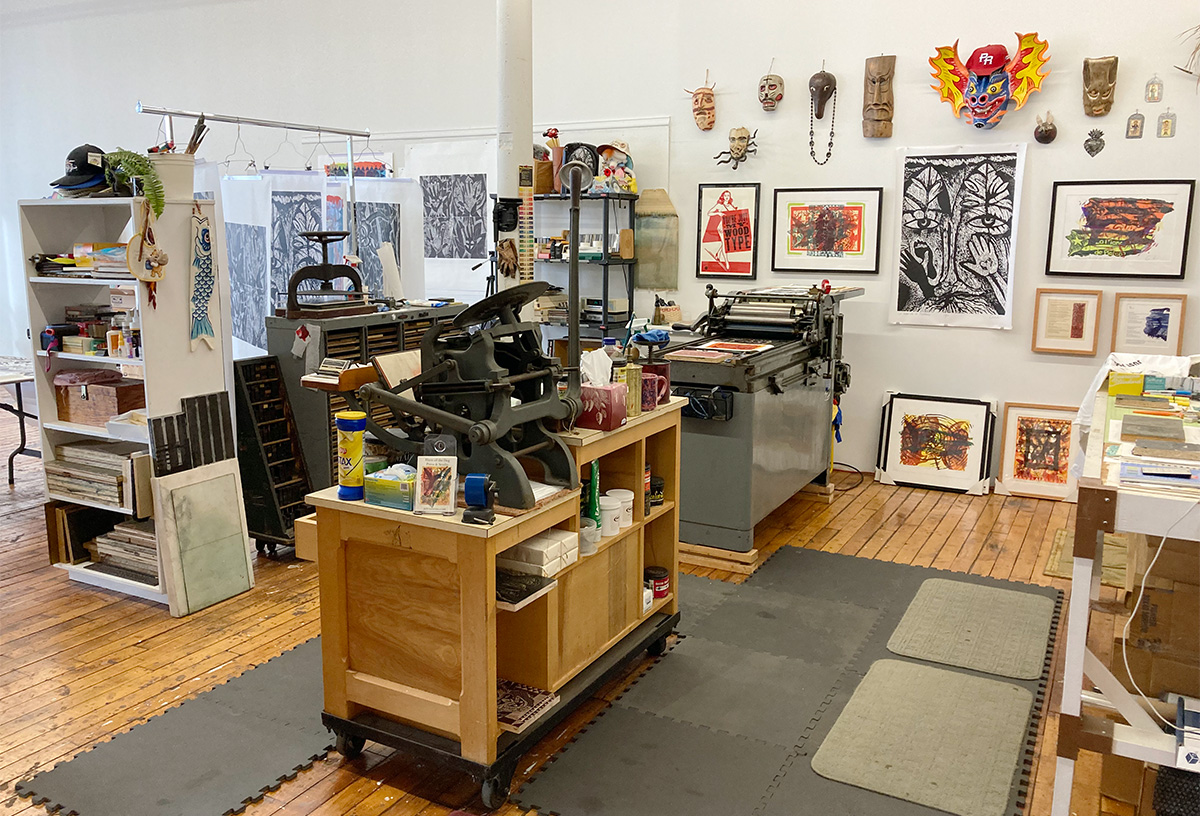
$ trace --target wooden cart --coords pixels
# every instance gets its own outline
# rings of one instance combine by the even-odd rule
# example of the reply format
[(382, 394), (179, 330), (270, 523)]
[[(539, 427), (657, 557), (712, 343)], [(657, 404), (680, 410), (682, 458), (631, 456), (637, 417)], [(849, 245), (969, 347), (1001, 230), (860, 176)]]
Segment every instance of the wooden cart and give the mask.
[[(461, 511), (453, 517), (425, 515), (336, 499), (336, 487), (310, 494), (307, 501), (316, 507), (326, 725), (336, 733), (338, 751), (354, 756), (367, 738), (466, 772), (482, 783), (484, 803), (493, 808), (504, 802), (518, 759), (583, 701), (647, 649), (660, 654), (679, 617), (674, 577), (670, 594), (643, 611), (642, 576), (645, 566), (661, 566), (678, 575), (678, 515), (680, 412), (684, 399), (678, 398), (610, 433), (583, 430), (564, 435), (584, 476), (595, 459), (600, 463), (601, 489), (624, 488), (643, 496), (645, 464), (665, 480), (665, 502), (645, 513), (644, 502), (635, 501), (634, 525), (600, 541), (597, 552), (559, 571), (555, 589), (515, 613), (496, 609), (495, 586), (496, 555), (552, 527), (579, 530), (580, 490), (565, 491), (521, 517), (500, 516), (492, 527), (462, 523)], [(520, 735), (501, 731), (497, 719), (497, 677), (557, 692), (559, 703)]]

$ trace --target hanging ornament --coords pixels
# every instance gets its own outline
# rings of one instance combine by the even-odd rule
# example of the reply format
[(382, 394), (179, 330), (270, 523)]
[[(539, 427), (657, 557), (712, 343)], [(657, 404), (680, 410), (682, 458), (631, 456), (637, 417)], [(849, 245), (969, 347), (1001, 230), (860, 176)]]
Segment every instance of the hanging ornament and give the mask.
[[(810, 99), (810, 155), (813, 161), (820, 166), (825, 165), (830, 159), (833, 147), (837, 100), (837, 84), (835, 76), (825, 71), (823, 61), (822, 70), (813, 75), (809, 81)], [(832, 99), (832, 103), (830, 123), (830, 134), (826, 153), (823, 161), (817, 158), (815, 146), (815, 120), (823, 118), (826, 104)]]
[(1145, 116), (1136, 111), (1128, 119), (1125, 134), (1125, 139), (1142, 139), (1144, 131)]
[(158, 248), (155, 244), (153, 211), (148, 201), (143, 200), (143, 206), (140, 231), (131, 236), (126, 249), (126, 265), (131, 275), (146, 284), (148, 301), (151, 307), (156, 309), (156, 283), (165, 277), (165, 268), (169, 259), (166, 252)]
[(193, 204), (193, 212), (191, 216), (192, 238), (192, 253), (190, 281), (190, 299), (192, 306), (192, 317), (190, 335), (190, 348), (194, 352), (202, 341), (211, 349), (215, 348), (215, 335), (209, 315), (209, 303), (215, 287), (215, 279), (213, 266), (210, 223), (198, 204)]
[(1048, 144), (1054, 141), (1057, 135), (1057, 127), (1054, 123), (1052, 115), (1048, 110), (1044, 119), (1040, 116), (1035, 116), (1037, 123), (1034, 132), (1034, 137), (1037, 142), (1043, 144)]
[(1174, 137), (1176, 130), (1176, 116), (1168, 107), (1165, 112), (1159, 115), (1157, 122), (1157, 134), (1158, 138), (1170, 138)]
[(1145, 101), (1149, 103), (1157, 103), (1162, 101), (1163, 95), (1163, 83), (1156, 73), (1146, 84), (1145, 89)]
[(1088, 136), (1083, 145), (1085, 150), (1089, 156), (1094, 157), (1105, 148), (1105, 143), (1103, 131), (1099, 129), (1094, 129), (1088, 132)]

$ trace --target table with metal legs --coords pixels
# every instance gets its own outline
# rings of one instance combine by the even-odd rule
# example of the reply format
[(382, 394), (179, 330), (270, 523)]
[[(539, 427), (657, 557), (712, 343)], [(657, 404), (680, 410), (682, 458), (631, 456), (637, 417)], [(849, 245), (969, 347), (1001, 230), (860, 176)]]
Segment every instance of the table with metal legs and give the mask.
[(15, 394), (15, 406), (0, 402), (0, 409), (14, 415), (18, 418), (19, 433), (19, 446), (8, 455), (8, 485), (14, 485), (14, 461), (17, 455), (24, 455), (36, 458), (41, 458), (41, 451), (27, 447), (27, 435), (25, 419), (36, 419), (36, 414), (27, 412), (24, 407), (21, 385), (27, 382), (34, 382), (32, 374), (0, 372), (0, 386), (13, 385), (13, 390)]

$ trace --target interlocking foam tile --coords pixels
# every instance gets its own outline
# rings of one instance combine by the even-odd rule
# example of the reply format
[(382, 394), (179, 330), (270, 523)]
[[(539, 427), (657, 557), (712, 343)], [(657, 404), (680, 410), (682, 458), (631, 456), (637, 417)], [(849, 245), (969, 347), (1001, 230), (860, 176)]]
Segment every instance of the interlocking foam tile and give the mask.
[(680, 602), (681, 619), (676, 630), (683, 634), (689, 634), (696, 628), (697, 624), (717, 608), (724, 599), (736, 593), (738, 588), (737, 584), (681, 573), (677, 577), (677, 586)]
[(90, 816), (209, 816), (238, 811), (326, 753), (332, 737), (320, 722), (323, 701), (320, 642), (315, 638), (221, 685), (16, 786), (19, 793), (46, 804), (47, 809)]
[(928, 569), (789, 546), (785, 546), (772, 555), (744, 585), (786, 592), (804, 597), (838, 601), (850, 601), (875, 608), (888, 609), (902, 599), (902, 610), (920, 585), (932, 573)]
[(808, 724), (813, 712), (826, 696), (841, 671), (841, 667), (814, 664), (798, 659), (778, 656), (691, 636), (683, 640), (651, 672), (652, 676), (635, 683), (616, 704), (692, 724), (790, 747)]
[(791, 593), (742, 585), (736, 594), (722, 601), (717, 614), (711, 614), (697, 624), (693, 636), (770, 654), (801, 659), (809, 664), (844, 667), (859, 648), (880, 614), (878, 610), (850, 603), (814, 598), (799, 599)]
[(619, 706), (609, 709), (513, 797), (524, 808), (536, 808), (542, 813), (559, 813), (565, 816), (631, 816), (635, 814), (686, 814), (690, 816), (739, 816), (752, 813), (787, 754), (788, 748), (681, 723)]

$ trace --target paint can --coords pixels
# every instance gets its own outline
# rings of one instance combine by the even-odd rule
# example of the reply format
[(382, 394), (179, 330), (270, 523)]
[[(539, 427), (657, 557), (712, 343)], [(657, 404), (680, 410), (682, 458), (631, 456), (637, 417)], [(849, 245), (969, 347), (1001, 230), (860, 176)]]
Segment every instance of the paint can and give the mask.
[(338, 444), (338, 498), (344, 500), (362, 500), (364, 496), (363, 478), (364, 474), (363, 445), (363, 438), (366, 426), (366, 413), (359, 411), (342, 411), (335, 414)]
[(620, 528), (627, 528), (632, 526), (634, 522), (633, 505), (635, 495), (633, 491), (627, 489), (617, 488), (608, 490), (605, 495), (619, 501), (621, 513), (619, 522)]
[(649, 515), (652, 503), (651, 497), (652, 489), (652, 478), (651, 465), (647, 461), (644, 468), (644, 482), (643, 486), (644, 498), (644, 514)]
[(650, 502), (651, 506), (662, 506), (665, 501), (665, 478), (658, 476), (652, 476), (650, 482)]
[(599, 504), (601, 519), (601, 535), (606, 537), (618, 535), (620, 529), (620, 517), (622, 512), (621, 503), (618, 499), (606, 495), (599, 497)]
[(654, 566), (644, 568), (644, 582), (652, 590), (654, 599), (666, 598), (669, 593), (670, 589), (670, 575), (668, 570), (664, 567)]

